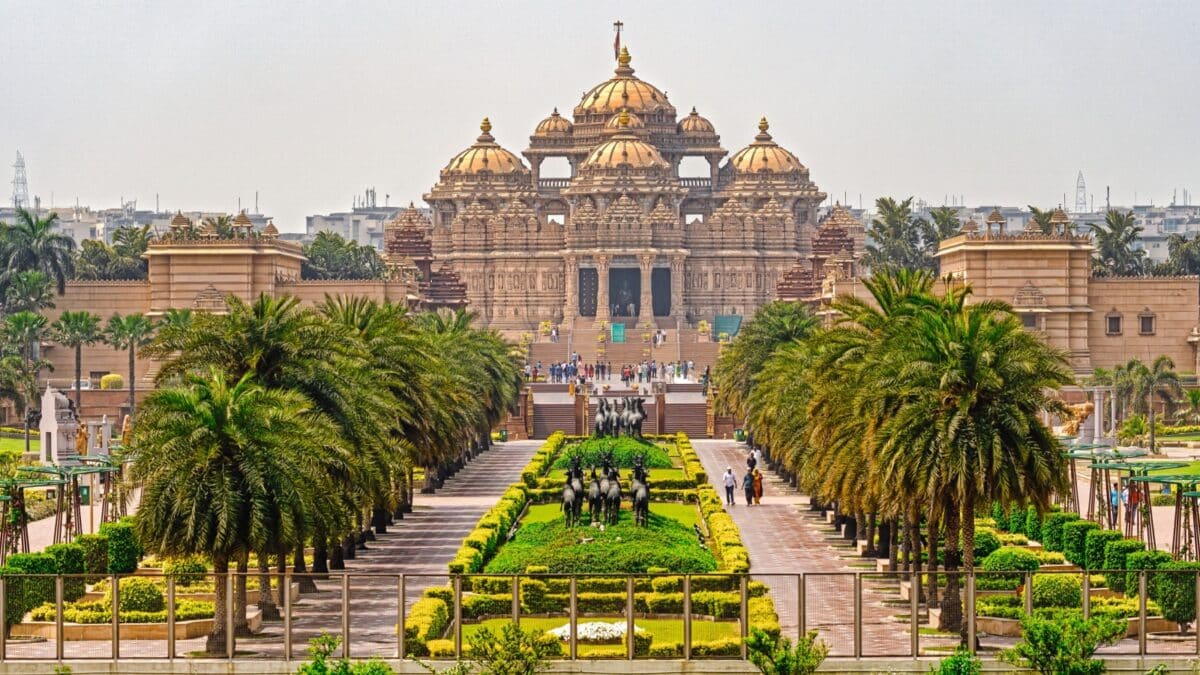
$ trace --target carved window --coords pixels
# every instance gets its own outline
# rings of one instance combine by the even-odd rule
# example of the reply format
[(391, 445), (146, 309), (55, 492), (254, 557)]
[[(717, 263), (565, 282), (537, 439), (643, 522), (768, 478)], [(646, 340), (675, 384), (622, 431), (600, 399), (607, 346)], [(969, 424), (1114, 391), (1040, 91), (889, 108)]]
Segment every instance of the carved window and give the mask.
[(1107, 335), (1122, 335), (1122, 315), (1118, 313), (1108, 313), (1105, 318), (1105, 327)]
[(1030, 312), (1021, 313), (1021, 317), (1023, 325), (1026, 329), (1035, 330), (1039, 329), (1039, 323), (1037, 314)]
[(1151, 335), (1155, 334), (1156, 324), (1156, 315), (1148, 310), (1144, 310), (1138, 317), (1139, 321), (1139, 335)]

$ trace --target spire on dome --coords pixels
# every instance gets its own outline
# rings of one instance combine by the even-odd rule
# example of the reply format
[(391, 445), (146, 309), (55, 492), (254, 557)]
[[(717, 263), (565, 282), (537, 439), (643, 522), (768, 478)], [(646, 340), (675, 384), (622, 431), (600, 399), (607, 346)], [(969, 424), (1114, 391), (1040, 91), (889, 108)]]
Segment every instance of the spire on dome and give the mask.
[(768, 132), (769, 124), (765, 116), (760, 118), (758, 125), (758, 128), (760, 133), (756, 135), (755, 140), (759, 142), (764, 142), (771, 141), (772, 137)]

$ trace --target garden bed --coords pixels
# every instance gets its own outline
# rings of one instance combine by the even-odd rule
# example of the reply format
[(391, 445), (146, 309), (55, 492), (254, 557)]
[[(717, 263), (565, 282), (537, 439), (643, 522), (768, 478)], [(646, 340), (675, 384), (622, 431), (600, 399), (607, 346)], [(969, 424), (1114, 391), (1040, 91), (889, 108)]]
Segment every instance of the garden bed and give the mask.
[[(77, 623), (63, 623), (63, 640), (68, 641), (112, 641), (112, 623), (81, 624)], [(168, 626), (167, 622), (149, 623), (129, 623), (123, 622), (118, 625), (121, 640), (165, 640), (168, 636)], [(56, 639), (56, 624), (52, 621), (28, 621), (12, 626), (10, 634), (14, 637), (34, 637), (49, 640)], [(211, 633), (213, 626), (213, 618), (175, 621), (175, 636), (176, 640), (199, 638)], [(262, 626), (261, 612), (254, 608), (249, 608), (247, 612), (248, 625), (251, 631), (257, 633)]]

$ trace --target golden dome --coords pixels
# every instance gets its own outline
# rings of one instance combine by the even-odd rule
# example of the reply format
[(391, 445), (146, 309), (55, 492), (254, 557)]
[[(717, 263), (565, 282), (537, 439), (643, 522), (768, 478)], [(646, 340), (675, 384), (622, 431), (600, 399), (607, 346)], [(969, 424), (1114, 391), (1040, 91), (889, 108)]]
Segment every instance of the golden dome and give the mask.
[(490, 121), (485, 117), (479, 126), (482, 132), (475, 144), (453, 157), (443, 170), (444, 173), (475, 174), (486, 170), (498, 174), (515, 173), (527, 170), (522, 161), (514, 154), (498, 145), (489, 133), (492, 127)]
[[(623, 131), (634, 133), (642, 132), (645, 128), (645, 124), (639, 116), (623, 109), (621, 112), (612, 116), (605, 125), (605, 131), (609, 133), (615, 133)], [(624, 123), (621, 122), (624, 117)]]
[(573, 126), (570, 121), (560, 115), (556, 107), (551, 115), (540, 122), (537, 126), (534, 133), (539, 136), (565, 134), (570, 134), (573, 128)]
[(669, 169), (669, 165), (652, 145), (641, 140), (628, 129), (634, 117), (627, 110), (623, 110), (613, 118), (618, 121), (618, 131), (611, 139), (593, 150), (583, 164), (582, 168), (615, 168), (626, 165), (635, 168), (646, 168)]
[(689, 134), (715, 134), (715, 128), (709, 120), (699, 115), (693, 106), (691, 113), (679, 122), (677, 126), (678, 131)]
[(756, 135), (755, 142), (738, 152), (731, 158), (729, 163), (737, 172), (753, 174), (762, 172), (779, 173), (797, 173), (806, 169), (793, 154), (776, 144), (767, 130), (769, 125), (765, 117), (758, 122), (760, 133)]
[(585, 93), (575, 112), (579, 114), (593, 113), (598, 114), (615, 113), (624, 107), (636, 112), (647, 112), (664, 110), (673, 114), (675, 110), (668, 101), (665, 93), (654, 86), (633, 76), (634, 71), (629, 65), (631, 58), (627, 49), (623, 47), (618, 60), (619, 64), (614, 77), (594, 87)]

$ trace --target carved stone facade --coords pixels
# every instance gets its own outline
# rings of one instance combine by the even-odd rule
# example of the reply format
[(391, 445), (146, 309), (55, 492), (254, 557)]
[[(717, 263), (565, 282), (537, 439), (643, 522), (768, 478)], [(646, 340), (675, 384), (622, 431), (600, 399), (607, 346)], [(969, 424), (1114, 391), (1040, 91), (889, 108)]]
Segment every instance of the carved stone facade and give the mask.
[[(428, 229), (434, 268), (460, 275), (469, 306), (492, 328), (529, 330), (546, 320), (572, 327), (612, 320), (669, 326), (724, 314), (747, 314), (776, 297), (776, 288), (786, 271), (813, 253), (817, 207), (825, 198), (795, 155), (774, 143), (764, 118), (752, 143), (728, 159), (713, 125), (694, 110), (680, 120), (664, 92), (634, 76), (628, 52), (622, 50), (614, 76), (586, 92), (569, 120), (556, 111), (537, 125), (522, 159), (497, 144), (485, 117), (478, 140), (447, 164), (425, 198), (433, 213)], [(570, 168), (570, 178), (541, 178), (544, 162), (565, 160)], [(708, 165), (705, 177), (680, 177), (681, 161), (695, 157)], [(399, 217), (390, 240), (400, 241), (399, 228), (417, 217), (415, 209)]]

